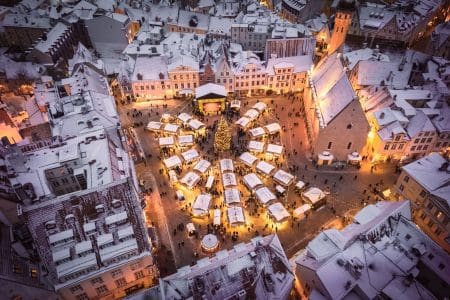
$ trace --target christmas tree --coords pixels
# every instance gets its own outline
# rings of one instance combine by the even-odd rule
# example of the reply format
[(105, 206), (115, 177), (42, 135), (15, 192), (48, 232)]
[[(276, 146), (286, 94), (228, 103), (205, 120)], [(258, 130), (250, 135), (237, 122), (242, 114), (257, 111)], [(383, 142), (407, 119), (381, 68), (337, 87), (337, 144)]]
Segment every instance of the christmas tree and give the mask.
[(230, 149), (231, 141), (231, 134), (227, 123), (223, 117), (219, 120), (219, 121), (214, 140), (214, 147), (215, 151), (220, 152), (226, 151)]

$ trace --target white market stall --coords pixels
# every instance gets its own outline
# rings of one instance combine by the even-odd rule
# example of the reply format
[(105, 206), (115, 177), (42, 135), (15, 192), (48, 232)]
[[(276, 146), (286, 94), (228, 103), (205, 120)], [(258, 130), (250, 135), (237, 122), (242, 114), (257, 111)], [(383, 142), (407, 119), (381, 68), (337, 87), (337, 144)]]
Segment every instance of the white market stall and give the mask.
[(230, 159), (223, 159), (221, 160), (220, 161), (220, 167), (221, 173), (228, 172), (234, 172), (234, 165), (232, 160)]
[(226, 173), (222, 174), (222, 181), (224, 188), (230, 187), (234, 187), (237, 186), (237, 182), (236, 177), (234, 173)]
[(246, 129), (250, 124), (252, 120), (246, 117), (242, 117), (236, 121), (235, 124), (243, 128), (244, 129)]
[(192, 130), (197, 132), (198, 131), (203, 130), (205, 128), (205, 124), (200, 121), (197, 119), (191, 119), (188, 123), (188, 125)]
[(168, 136), (170, 137), (163, 137), (159, 138), (159, 147), (162, 148), (172, 148), (174, 146), (175, 142), (175, 140), (173, 136)]
[(252, 121), (257, 119), (259, 117), (260, 113), (260, 112), (255, 109), (250, 109), (243, 115), (246, 117), (252, 120)]
[(193, 170), (199, 172), (201, 174), (205, 174), (208, 170), (210, 168), (211, 164), (209, 161), (203, 159), (199, 161), (198, 161), (194, 167)]
[(276, 191), (279, 195), (283, 195), (286, 191), (287, 190), (283, 187), (279, 185), (276, 185), (275, 189)]
[(163, 125), (163, 123), (154, 121), (151, 121), (147, 124), (146, 129), (153, 132), (158, 132), (162, 129)]
[(347, 158), (347, 162), (348, 164), (359, 165), (362, 159), (361, 155), (357, 152), (356, 151), (349, 154), (348, 154)]
[(252, 138), (260, 138), (264, 137), (266, 133), (265, 134), (265, 130), (261, 127), (257, 127), (255, 128), (254, 128), (250, 130), (249, 129), (250, 136), (251, 134)]
[(259, 102), (255, 103), (252, 107), (254, 109), (260, 112), (260, 113), (264, 112), (267, 108), (267, 104), (263, 102)]
[(178, 146), (182, 148), (192, 146), (194, 143), (194, 139), (193, 135), (181, 135), (177, 137), (178, 142)]
[(287, 220), (290, 216), (289, 212), (288, 212), (282, 204), (278, 202), (272, 204), (268, 207), (268, 211), (271, 217), (277, 222), (282, 222)]
[(218, 249), (219, 245), (219, 242), (215, 234), (208, 234), (204, 236), (201, 242), (201, 244), (202, 250), (209, 253), (214, 252)]
[(270, 203), (276, 200), (276, 196), (266, 187), (262, 187), (258, 189), (257, 189), (255, 193), (258, 200), (263, 206), (267, 206)]
[(237, 111), (240, 110), (241, 106), (241, 101), (236, 99), (235, 99), (231, 101), (230, 104), (230, 108)]
[(300, 181), (297, 182), (295, 186), (296, 189), (300, 191), (305, 187), (305, 183), (304, 182), (300, 180)]
[(172, 169), (177, 167), (181, 167), (182, 166), (182, 162), (180, 158), (176, 155), (175, 155), (163, 160), (163, 163), (167, 169)]
[(180, 128), (179, 125), (168, 123), (164, 125), (163, 129), (164, 133), (173, 135), (178, 134)]
[(248, 152), (244, 152), (239, 156), (239, 160), (244, 164), (249, 167), (253, 167), (255, 163), (258, 159), (257, 157), (253, 155)]
[(206, 191), (207, 190), (210, 190), (212, 188), (214, 181), (214, 175), (209, 175), (211, 176), (208, 176), (205, 186)]
[(180, 182), (186, 186), (190, 189), (191, 189), (199, 182), (201, 178), (200, 177), (197, 173), (191, 171), (184, 175)]
[(334, 156), (328, 151), (324, 151), (318, 155), (318, 159), (317, 163), (319, 166), (322, 165), (330, 165), (334, 159)]
[(184, 161), (188, 163), (193, 161), (199, 158), (200, 156), (196, 149), (191, 149), (187, 151), (181, 153), (181, 157), (182, 156)]
[(259, 177), (254, 173), (250, 173), (246, 175), (243, 178), (244, 183), (250, 191), (254, 191), (257, 188), (263, 185), (263, 183)]
[(293, 175), (282, 170), (277, 170), (279, 171), (276, 171), (273, 177), (274, 181), (284, 186), (288, 186), (292, 183), (295, 178)]
[(190, 114), (184, 113), (180, 113), (177, 117), (177, 119), (183, 123), (184, 124), (186, 124), (190, 119), (191, 121), (192, 117)]
[(293, 213), (293, 214), (298, 220), (303, 219), (306, 215), (311, 209), (311, 205), (309, 204), (304, 204), (294, 210)]
[(225, 204), (228, 206), (240, 204), (240, 193), (238, 189), (233, 188), (231, 189), (225, 189), (224, 194)]
[(199, 194), (196, 198), (192, 207), (192, 212), (194, 216), (204, 216), (208, 214), (209, 210), (210, 203), (212, 198), (210, 194), (206, 193)]
[(165, 123), (170, 122), (171, 122), (171, 121), (173, 118), (171, 114), (167, 113), (163, 113), (161, 116), (161, 117), (160, 121)]
[(264, 174), (262, 175), (270, 176), (272, 175), (276, 167), (264, 161), (260, 161), (256, 166), (257, 173), (258, 172)]
[(272, 144), (268, 144), (266, 150), (266, 155), (269, 159), (274, 157), (278, 157), (282, 155), (283, 151), (283, 147), (282, 145)]
[(238, 206), (232, 206), (234, 207), (229, 207), (227, 210), (227, 214), (228, 222), (233, 226), (245, 224), (245, 217), (243, 208)]
[(264, 127), (269, 135), (273, 135), (279, 133), (281, 131), (281, 127), (279, 123), (272, 123), (270, 124), (269, 124)]
[(263, 142), (252, 140), (249, 142), (248, 149), (249, 151), (257, 153), (262, 153), (264, 151), (265, 143)]
[(311, 204), (314, 208), (317, 208), (324, 204), (325, 204), (326, 194), (320, 189), (316, 187), (312, 187), (307, 190), (307, 191), (303, 193), (303, 197), (307, 199)]

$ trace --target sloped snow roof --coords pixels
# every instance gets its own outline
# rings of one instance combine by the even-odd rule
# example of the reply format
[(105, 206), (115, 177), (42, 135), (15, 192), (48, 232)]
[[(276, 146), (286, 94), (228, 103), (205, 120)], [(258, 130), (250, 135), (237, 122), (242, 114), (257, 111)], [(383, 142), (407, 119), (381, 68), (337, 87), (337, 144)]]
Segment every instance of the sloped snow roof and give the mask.
[(209, 94), (214, 94), (226, 97), (227, 93), (225, 87), (222, 85), (220, 85), (212, 83), (207, 83), (196, 88), (195, 93), (197, 98), (200, 98), (205, 96)]
[(280, 68), (293, 67), (293, 73), (300, 73), (310, 71), (313, 64), (312, 59), (310, 55), (304, 55), (300, 56), (287, 57), (277, 58), (268, 58), (266, 70), (269, 75), (275, 75), (275, 68)]
[(429, 118), (421, 111), (418, 111), (416, 115), (412, 118), (410, 120), (407, 127), (406, 126), (406, 130), (408, 134), (411, 138), (415, 137), (421, 132), (434, 132), (435, 128), (433, 124)]
[(136, 81), (140, 80), (137, 75), (142, 76), (142, 80), (161, 80), (168, 79), (168, 70), (167, 59), (163, 56), (155, 56), (153, 57), (137, 56), (135, 66), (131, 78), (132, 81)]

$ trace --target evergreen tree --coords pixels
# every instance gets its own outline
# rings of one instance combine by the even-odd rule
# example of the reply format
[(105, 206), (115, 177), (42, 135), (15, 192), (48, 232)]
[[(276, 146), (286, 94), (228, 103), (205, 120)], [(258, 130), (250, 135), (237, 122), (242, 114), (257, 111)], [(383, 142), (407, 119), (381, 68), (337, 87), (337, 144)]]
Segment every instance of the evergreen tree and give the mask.
[(231, 143), (231, 135), (229, 127), (226, 121), (222, 116), (219, 121), (214, 140), (214, 147), (215, 151), (220, 152), (227, 151), (230, 149)]

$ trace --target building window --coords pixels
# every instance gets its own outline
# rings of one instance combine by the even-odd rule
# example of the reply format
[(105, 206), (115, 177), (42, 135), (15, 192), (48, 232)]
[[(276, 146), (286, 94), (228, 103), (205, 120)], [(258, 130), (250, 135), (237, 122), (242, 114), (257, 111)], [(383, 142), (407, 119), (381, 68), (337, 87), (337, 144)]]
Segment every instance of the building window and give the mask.
[(439, 237), (442, 232), (442, 230), (441, 229), (437, 227), (435, 231), (433, 232)]
[(141, 271), (138, 271), (134, 273), (136, 280), (143, 278), (144, 278), (144, 273), (141, 269)]
[(419, 143), (420, 139), (415, 139), (414, 142), (415, 144)]
[(442, 263), (440, 263), (438, 267), (441, 271), (442, 270), (445, 268), (445, 265)]
[(83, 289), (81, 285), (76, 285), (69, 288), (69, 289), (71, 293), (75, 293), (81, 291), (83, 291)]
[(396, 150), (397, 144), (392, 144), (391, 150)]
[(400, 150), (403, 148), (404, 144), (399, 144), (398, 147), (399, 151)]
[(351, 123), (347, 125), (347, 129), (351, 129), (352, 128), (352, 124)]
[(411, 236), (410, 234), (406, 234), (405, 238), (406, 240), (410, 240)]
[(437, 213), (435, 215), (437, 219), (441, 219), (443, 217), (443, 213), (441, 211), (437, 211)]
[(435, 257), (434, 256), (431, 252), (428, 256), (428, 259), (431, 260)]
[(416, 147), (417, 146), (412, 146), (411, 149), (411, 151), (415, 151)]
[[(426, 196), (426, 191), (424, 190), (423, 189), (419, 195), (423, 198)], [(431, 203), (430, 204), (431, 206)]]
[(102, 278), (100, 277), (98, 277), (93, 279), (92, 278), (91, 283), (92, 285), (99, 284), (103, 283), (104, 282)]
[(425, 220), (426, 216), (426, 215), (423, 211), (421, 215), (420, 214), (420, 219)]
[(123, 273), (121, 269), (116, 269), (118, 270), (115, 270), (111, 272), (111, 276), (114, 278), (119, 276), (123, 274)]
[(98, 295), (102, 295), (108, 292), (108, 289), (106, 285), (102, 285), (100, 286), (95, 289)]
[(351, 147), (352, 145), (352, 142), (349, 142), (347, 146), (348, 151)]
[(400, 191), (403, 191), (404, 190), (404, 186), (402, 185), (400, 185), (399, 188)]
[(327, 149), (330, 150), (332, 146), (332, 142), (329, 142), (328, 145)]
[(140, 264), (141, 263), (137, 262), (135, 263), (134, 263), (130, 265), (130, 269), (133, 271), (139, 268), (140, 268)]
[(126, 279), (123, 277), (121, 278), (120, 278), (116, 280), (115, 281), (116, 286), (119, 288), (125, 286), (127, 283)]
[(405, 176), (404, 179), (404, 180), (406, 183), (409, 182), (409, 178), (410, 180), (409, 176)]
[(75, 298), (77, 300), (89, 300), (89, 298), (86, 293), (81, 293), (83, 294), (76, 295)]
[(388, 150), (390, 145), (388, 142), (386, 145), (385, 143), (384, 150)]
[(424, 152), (425, 151), (428, 149), (428, 145), (424, 145), (423, 148)]

